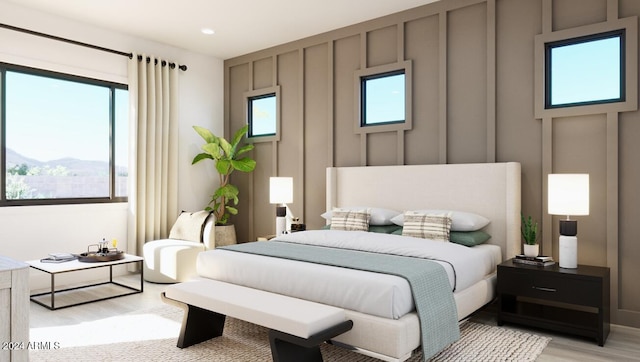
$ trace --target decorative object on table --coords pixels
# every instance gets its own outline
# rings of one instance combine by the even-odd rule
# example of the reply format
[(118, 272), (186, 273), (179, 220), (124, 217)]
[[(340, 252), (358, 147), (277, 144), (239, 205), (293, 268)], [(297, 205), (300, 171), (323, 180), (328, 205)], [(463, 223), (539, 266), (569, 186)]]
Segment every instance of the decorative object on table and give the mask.
[(570, 220), (570, 215), (589, 215), (589, 174), (548, 174), (548, 213), (552, 215), (567, 215), (566, 219), (560, 220), (559, 253), (559, 266), (562, 268), (577, 268), (577, 220)]
[(78, 258), (77, 255), (69, 253), (49, 253), (48, 257), (40, 259), (41, 262), (46, 263), (60, 263), (75, 260)]
[(538, 233), (538, 223), (533, 220), (531, 216), (526, 219), (522, 213), (521, 216), (521, 233), (523, 238), (525, 242), (524, 247), (524, 255), (535, 257), (539, 255), (539, 244), (537, 243)]
[(305, 224), (300, 222), (299, 219), (300, 218), (292, 218), (291, 228), (291, 232), (305, 231), (306, 230), (306, 226)]
[[(111, 242), (111, 247), (109, 247), (109, 242), (103, 238), (102, 241), (97, 244), (92, 244), (87, 247), (87, 252), (78, 255), (78, 260), (81, 262), (102, 262), (119, 260), (125, 258), (125, 253), (122, 251), (117, 249), (117, 240), (113, 239)], [(96, 250), (92, 250), (92, 247), (96, 247)]]
[(547, 266), (555, 265), (555, 262), (552, 257), (548, 256), (541, 256), (539, 255), (534, 257), (532, 256), (528, 256), (525, 254), (520, 254), (515, 256), (513, 262), (517, 264), (524, 264), (544, 267)]
[(270, 203), (280, 205), (276, 207), (276, 236), (282, 234), (291, 229), (291, 220), (292, 216), (286, 204), (293, 202), (293, 177), (270, 177)]

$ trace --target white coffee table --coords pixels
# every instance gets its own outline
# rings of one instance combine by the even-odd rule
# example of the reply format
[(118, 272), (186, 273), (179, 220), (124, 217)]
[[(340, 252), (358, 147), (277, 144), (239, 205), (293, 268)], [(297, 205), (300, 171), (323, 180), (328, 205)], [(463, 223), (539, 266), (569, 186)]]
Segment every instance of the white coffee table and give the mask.
[[(45, 263), (38, 260), (33, 260), (25, 262), (32, 268), (50, 274), (51, 278), (50, 291), (31, 295), (30, 300), (51, 310), (60, 309), (89, 303), (143, 292), (143, 268), (142, 263), (144, 259), (142, 257), (126, 254), (124, 258), (116, 261), (94, 262), (82, 262), (75, 260), (59, 263)], [(110, 284), (125, 288), (127, 292), (120, 294), (59, 306), (55, 306), (55, 294), (57, 293), (86, 288), (93, 287), (106, 284)], [(59, 274), (106, 267), (109, 267), (109, 280), (102, 282), (56, 290), (55, 277)], [(113, 274), (113, 266), (130, 263), (139, 263), (140, 275), (140, 287), (136, 288), (114, 281)], [(50, 295), (50, 305), (46, 304), (36, 298), (44, 295)]]

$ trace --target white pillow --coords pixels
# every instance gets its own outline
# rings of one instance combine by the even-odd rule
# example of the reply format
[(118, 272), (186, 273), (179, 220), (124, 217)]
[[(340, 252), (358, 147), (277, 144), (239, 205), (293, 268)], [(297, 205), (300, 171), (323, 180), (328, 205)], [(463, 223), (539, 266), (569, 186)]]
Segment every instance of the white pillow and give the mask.
[[(370, 217), (369, 224), (372, 225), (382, 226), (383, 225), (393, 225), (392, 218), (403, 215), (398, 211), (382, 208), (360, 207), (346, 207), (340, 209), (345, 210), (357, 210), (368, 209), (370, 212)], [(331, 221), (332, 215), (332, 211), (327, 211), (320, 216), (325, 219)]]
[(182, 211), (181, 213), (172, 227), (169, 234), (169, 239), (174, 239), (198, 242), (203, 242), (203, 235), (205, 224), (208, 218), (212, 213), (209, 211), (188, 212)]
[[(425, 214), (442, 214), (451, 212), (451, 216), (452, 222), (451, 227), (451, 231), (475, 231), (483, 228), (490, 223), (490, 220), (480, 215), (468, 212), (443, 210), (415, 210), (415, 212)], [(390, 220), (396, 225), (403, 226), (404, 222), (404, 217), (402, 213)]]

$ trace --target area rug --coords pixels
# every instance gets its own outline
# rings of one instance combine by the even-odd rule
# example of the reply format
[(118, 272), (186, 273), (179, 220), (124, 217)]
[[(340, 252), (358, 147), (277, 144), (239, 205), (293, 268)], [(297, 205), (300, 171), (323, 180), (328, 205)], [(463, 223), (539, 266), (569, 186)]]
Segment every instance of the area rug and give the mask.
[[(71, 325), (31, 329), (30, 340), (36, 341), (30, 351), (30, 361), (174, 361), (257, 362), (270, 361), (271, 357), (267, 334), (268, 329), (228, 317), (223, 336), (183, 349), (176, 348), (182, 313), (182, 309), (167, 305), (114, 317), (94, 320)], [(466, 321), (461, 324), (461, 339), (448, 347), (429, 361), (534, 361), (547, 345), (550, 338), (499, 327)], [(322, 345), (322, 353), (325, 361), (346, 362), (379, 362), (379, 360), (331, 345)], [(422, 355), (419, 350), (407, 361), (414, 362), (422, 361)]]

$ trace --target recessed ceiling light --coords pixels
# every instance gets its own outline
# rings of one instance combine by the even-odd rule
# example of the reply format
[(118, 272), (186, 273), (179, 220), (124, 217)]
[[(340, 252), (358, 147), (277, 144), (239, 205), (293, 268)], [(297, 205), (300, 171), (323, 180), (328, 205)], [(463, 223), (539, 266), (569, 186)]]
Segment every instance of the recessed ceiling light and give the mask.
[(213, 29), (209, 28), (202, 28), (201, 31), (203, 34), (210, 35), (214, 34), (216, 32)]

